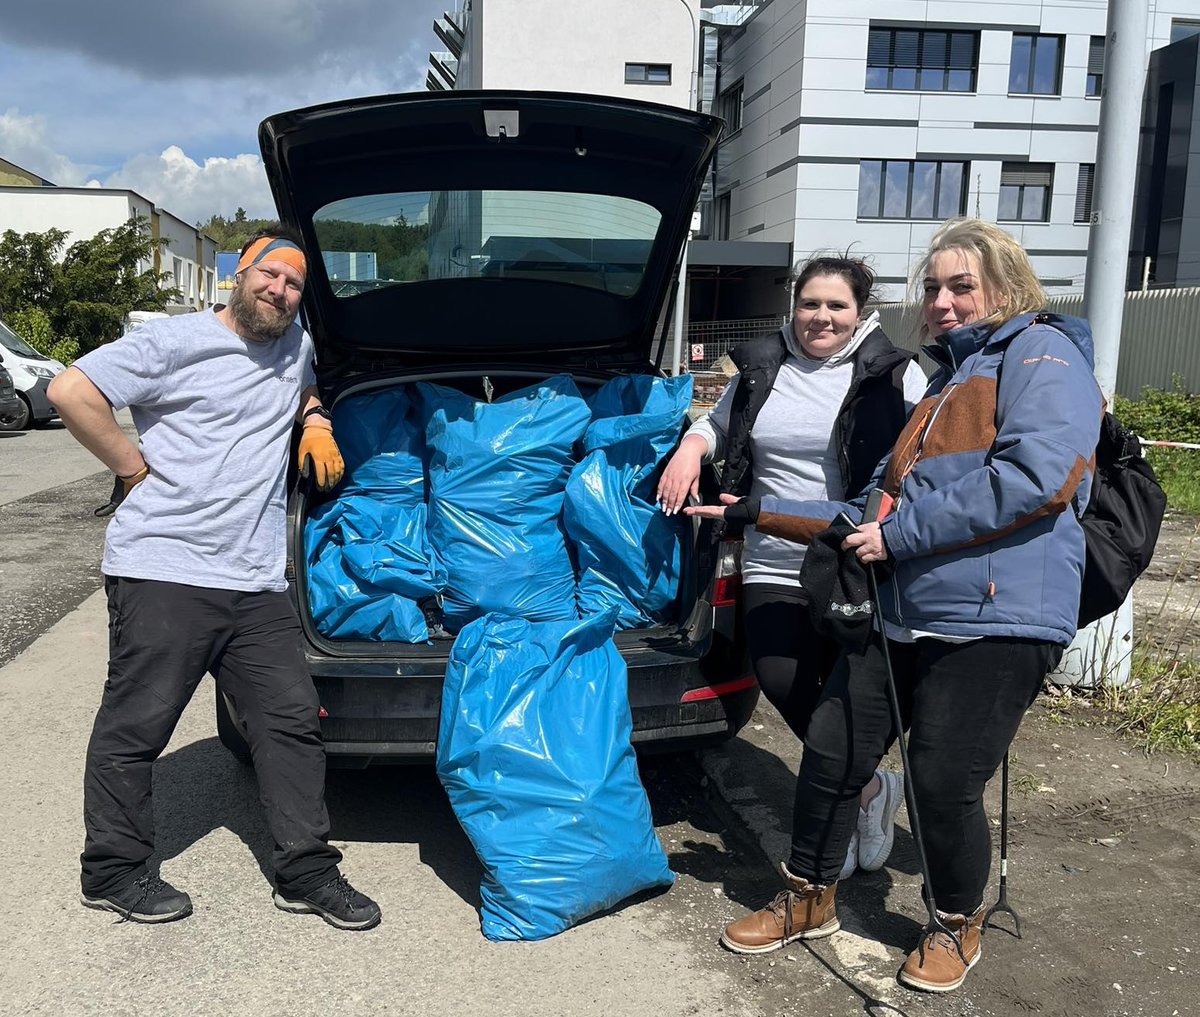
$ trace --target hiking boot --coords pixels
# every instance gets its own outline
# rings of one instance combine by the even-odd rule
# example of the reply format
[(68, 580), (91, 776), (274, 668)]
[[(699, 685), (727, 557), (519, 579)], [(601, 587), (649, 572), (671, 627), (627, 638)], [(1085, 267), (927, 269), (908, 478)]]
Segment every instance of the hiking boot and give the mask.
[(934, 931), (925, 935), (923, 960), (920, 947), (910, 954), (898, 974), (898, 980), (908, 987), (925, 991), (939, 993), (949, 992), (959, 987), (965, 979), (967, 972), (980, 960), (982, 926), (987, 913), (982, 905), (970, 916), (937, 912), (940, 918), (960, 939), (965, 963), (951, 940), (944, 932)]
[(277, 889), (272, 899), (279, 909), (292, 913), (310, 913), (318, 915), (329, 924), (343, 930), (360, 931), (372, 928), (381, 922), (381, 910), (375, 902), (352, 887), (346, 878), (339, 874), (327, 882), (303, 895), (285, 895)]
[(778, 894), (765, 908), (728, 925), (720, 937), (721, 944), (733, 952), (745, 954), (757, 954), (771, 952), (797, 940), (822, 938), (831, 935), (840, 928), (835, 903), (837, 882), (823, 886), (812, 885), (806, 880), (791, 874), (784, 864), (781, 868), (787, 888)]
[(156, 876), (146, 874), (125, 887), (104, 896), (91, 896), (81, 892), (80, 900), (83, 905), (90, 908), (115, 912), (121, 915), (122, 919), (142, 923), (162, 923), (184, 918), (192, 913), (192, 903), (190, 897)]
[(851, 838), (844, 863), (838, 877), (839, 882), (847, 878), (855, 872), (859, 865), (858, 857), (859, 851), (859, 835), (856, 829)]
[(880, 788), (865, 810), (860, 808), (857, 822), (858, 842), (858, 866), (866, 871), (876, 871), (884, 865), (893, 846), (895, 817), (903, 798), (903, 785), (901, 775), (890, 771), (876, 770), (880, 783)]

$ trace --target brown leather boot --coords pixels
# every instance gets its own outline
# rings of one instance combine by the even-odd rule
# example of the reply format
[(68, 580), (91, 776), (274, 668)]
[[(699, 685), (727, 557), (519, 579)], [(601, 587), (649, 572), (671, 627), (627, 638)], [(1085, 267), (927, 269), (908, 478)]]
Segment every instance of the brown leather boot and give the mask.
[(824, 886), (817, 886), (791, 874), (784, 865), (780, 865), (787, 889), (779, 893), (766, 907), (727, 926), (720, 938), (721, 944), (732, 951), (745, 954), (755, 954), (771, 952), (797, 940), (821, 938), (831, 935), (840, 929), (835, 904), (837, 882)]
[(971, 915), (938, 913), (945, 925), (959, 936), (966, 964), (960, 956), (953, 942), (945, 933), (936, 930), (924, 937), (924, 956), (922, 960), (920, 946), (910, 954), (898, 974), (898, 980), (908, 987), (930, 992), (950, 992), (962, 984), (968, 972), (980, 959), (982, 927), (986, 914), (982, 905)]

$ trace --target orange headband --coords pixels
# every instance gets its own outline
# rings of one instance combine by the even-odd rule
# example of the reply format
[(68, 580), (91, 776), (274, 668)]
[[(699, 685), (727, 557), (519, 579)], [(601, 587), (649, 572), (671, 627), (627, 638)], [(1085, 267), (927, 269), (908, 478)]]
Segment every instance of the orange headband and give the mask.
[(262, 237), (252, 243), (241, 256), (236, 267), (236, 273), (241, 273), (247, 268), (262, 261), (280, 261), (298, 270), (301, 274), (306, 275), (306, 262), (305, 255), (296, 244), (286, 238)]

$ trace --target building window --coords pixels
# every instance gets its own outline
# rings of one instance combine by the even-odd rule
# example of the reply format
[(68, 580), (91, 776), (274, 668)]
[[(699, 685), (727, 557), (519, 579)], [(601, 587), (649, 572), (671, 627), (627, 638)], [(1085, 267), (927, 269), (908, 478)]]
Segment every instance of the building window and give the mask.
[(1079, 164), (1078, 179), (1074, 213), (1074, 223), (1090, 224), (1091, 219), (1095, 168), (1094, 164)]
[(721, 93), (717, 101), (716, 115), (725, 121), (726, 127), (726, 136), (732, 135), (741, 129), (742, 123), (742, 113), (744, 90), (744, 80), (739, 80)]
[(978, 62), (979, 32), (919, 29), (871, 28), (869, 32), (867, 62), (866, 89), (971, 92), (975, 91)]
[(671, 64), (625, 63), (625, 82), (635, 84), (671, 84)]
[(1185, 19), (1172, 19), (1170, 37), (1170, 43), (1174, 43), (1194, 35), (1200, 34), (1200, 21)]
[(1059, 95), (1061, 91), (1061, 77), (1063, 46), (1063, 36), (1014, 33), (1012, 42), (1009, 87), (1009, 94)]
[(715, 229), (716, 235), (715, 239), (723, 241), (730, 239), (731, 201), (731, 192), (727, 192), (718, 196), (716, 204), (716, 218)]
[(1086, 95), (1090, 97), (1097, 97), (1101, 96), (1105, 54), (1105, 36), (1091, 36), (1087, 68)]
[(1049, 222), (1050, 200), (1053, 177), (1053, 165), (1040, 163), (1003, 163), (1000, 182), (998, 219), (1002, 221), (1037, 222)]
[(860, 162), (858, 201), (858, 217), (866, 219), (922, 219), (939, 220), (965, 213), (967, 162), (934, 161), (866, 160)]

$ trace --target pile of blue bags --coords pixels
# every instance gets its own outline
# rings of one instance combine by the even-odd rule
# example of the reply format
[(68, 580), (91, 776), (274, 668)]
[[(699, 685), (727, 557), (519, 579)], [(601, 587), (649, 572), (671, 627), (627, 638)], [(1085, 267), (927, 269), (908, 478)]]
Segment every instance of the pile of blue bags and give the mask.
[(617, 629), (639, 628), (670, 621), (676, 617), (685, 560), (686, 519), (661, 513), (652, 500), (660, 468), (677, 441), (691, 397), (692, 377), (623, 376), (612, 380), (585, 400), (570, 377), (564, 374), (485, 403), (447, 387), (425, 383), (397, 386), (340, 400), (334, 411), (334, 429), (348, 469), (338, 497), (315, 508), (305, 526), (309, 604), (318, 632), (331, 639), (420, 642), (430, 638), (430, 620), (452, 633), (490, 611), (538, 622), (571, 620), (615, 608)]
[(310, 611), (320, 633), (335, 639), (425, 641), (435, 626), (456, 634), (444, 682), (436, 767), (456, 814), (483, 863), (482, 930), (492, 940), (542, 940), (641, 891), (670, 885), (674, 878), (655, 832), (632, 746), (625, 662), (612, 641), (615, 630), (649, 626), (678, 617), (687, 520), (662, 514), (652, 500), (659, 470), (678, 439), (691, 396), (691, 378), (620, 377), (585, 398), (564, 374), (485, 404), (438, 384), (399, 386), (343, 399), (332, 422), (348, 468), (340, 496), (315, 508), (305, 526)]

